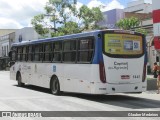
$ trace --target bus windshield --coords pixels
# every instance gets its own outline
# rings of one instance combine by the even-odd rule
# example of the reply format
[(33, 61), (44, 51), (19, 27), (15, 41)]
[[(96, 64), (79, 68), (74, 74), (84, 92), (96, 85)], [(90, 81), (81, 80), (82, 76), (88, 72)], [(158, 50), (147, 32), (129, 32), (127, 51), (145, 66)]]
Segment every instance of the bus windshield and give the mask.
[(114, 58), (115, 54), (117, 57), (117, 55), (122, 57), (124, 55), (130, 56), (134, 57), (132, 56), (137, 56), (138, 54), (138, 56), (143, 54), (143, 41), (142, 36), (138, 35), (126, 34), (119, 34), (113, 33), (115, 34), (108, 33), (110, 34), (106, 33), (104, 35), (104, 42), (103, 47), (104, 45), (103, 49), (106, 54), (106, 55), (113, 56)]

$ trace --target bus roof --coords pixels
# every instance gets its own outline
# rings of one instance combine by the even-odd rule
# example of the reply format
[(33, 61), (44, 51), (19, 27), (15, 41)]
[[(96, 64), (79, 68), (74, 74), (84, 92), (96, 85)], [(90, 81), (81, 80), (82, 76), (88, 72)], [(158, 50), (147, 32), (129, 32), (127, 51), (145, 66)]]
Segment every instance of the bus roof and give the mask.
[(80, 33), (67, 35), (63, 36), (61, 36), (50, 38), (39, 39), (37, 40), (25, 41), (18, 43), (13, 43), (12, 46), (30, 45), (34, 44), (43, 43), (54, 41), (58, 41), (70, 39), (74, 39), (82, 37), (90, 37), (95, 36), (101, 32), (106, 31), (119, 32), (124, 33), (128, 32), (126, 33), (132, 33), (132, 34), (136, 32), (127, 30), (114, 29), (106, 29), (102, 30), (98, 30), (87, 32)]
[(97, 30), (95, 31), (88, 32), (73, 34), (69, 35), (61, 36), (50, 38), (39, 39), (37, 40), (25, 41), (17, 43), (13, 43), (12, 46), (16, 46), (27, 45), (35, 44), (48, 42), (55, 41), (59, 41), (68, 39), (72, 39), (82, 37), (89, 37), (97, 35), (96, 34), (97, 32), (97, 34), (101, 31), (103, 30)]

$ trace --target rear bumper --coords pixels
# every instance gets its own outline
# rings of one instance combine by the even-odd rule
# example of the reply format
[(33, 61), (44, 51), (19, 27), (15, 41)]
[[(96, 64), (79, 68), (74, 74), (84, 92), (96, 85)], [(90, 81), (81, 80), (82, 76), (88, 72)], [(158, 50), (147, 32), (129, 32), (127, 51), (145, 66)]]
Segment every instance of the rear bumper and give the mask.
[(106, 84), (100, 83), (98, 83), (93, 86), (95, 87), (92, 87), (91, 92), (93, 94), (105, 94), (120, 93), (127, 93), (131, 92), (134, 93), (138, 92), (142, 92), (146, 91), (147, 87), (147, 86), (146, 82), (142, 82), (142, 83), (126, 84), (112, 84), (104, 83)]

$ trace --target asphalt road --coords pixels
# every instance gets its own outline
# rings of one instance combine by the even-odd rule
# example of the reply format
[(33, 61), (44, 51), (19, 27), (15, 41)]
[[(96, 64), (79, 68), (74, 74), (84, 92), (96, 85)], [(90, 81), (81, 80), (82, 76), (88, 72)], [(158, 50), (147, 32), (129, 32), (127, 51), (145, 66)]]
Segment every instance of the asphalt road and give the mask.
[[(16, 81), (10, 80), (9, 76), (9, 72), (4, 71), (0, 71), (0, 111), (160, 111), (160, 94), (156, 94), (154, 91), (150, 92), (148, 91), (141, 94), (125, 94), (103, 95), (87, 95), (81, 94), (65, 93), (60, 96), (56, 96), (51, 94), (49, 89), (42, 88), (30, 85), (26, 85), (25, 87), (18, 87)], [(71, 119), (76, 119), (80, 120), (87, 119), (97, 120), (105, 119), (112, 120), (118, 119), (114, 117), (108, 118), (99, 117), (97, 118), (87, 118), (81, 117), (83, 118), (66, 117), (68, 118), (64, 118), (68, 120)], [(146, 119), (150, 120), (151, 119), (156, 119), (158, 120), (158, 118), (145, 117), (130, 117), (130, 119), (142, 119), (146, 120)], [(128, 117), (120, 117), (122, 118), (118, 118), (119, 120), (122, 119), (122, 120), (129, 119)], [(29, 119), (33, 119), (42, 120), (40, 118), (27, 118)], [(61, 118), (58, 117), (53, 119), (65, 119)], [(9, 119), (14, 119), (18, 120), (15, 118), (6, 118)], [(51, 119), (53, 118), (42, 118), (45, 119)], [(92, 113), (85, 113), (88, 114), (94, 114)]]

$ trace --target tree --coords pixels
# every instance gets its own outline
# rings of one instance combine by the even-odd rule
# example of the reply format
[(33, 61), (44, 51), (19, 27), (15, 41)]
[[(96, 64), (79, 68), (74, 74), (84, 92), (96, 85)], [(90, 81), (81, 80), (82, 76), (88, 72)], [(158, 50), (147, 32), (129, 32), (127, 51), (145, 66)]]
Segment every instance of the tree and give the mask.
[(140, 20), (139, 19), (135, 17), (130, 17), (132, 18), (126, 18), (122, 19), (116, 23), (116, 27), (117, 26), (122, 29), (127, 30), (136, 30), (134, 31), (139, 32), (146, 35), (147, 33), (148, 32), (144, 29), (140, 28), (135, 28), (138, 27), (140, 24)]
[(135, 27), (139, 26), (140, 22), (141, 21), (137, 18), (133, 17), (129, 18), (126, 18), (122, 19), (115, 24), (120, 28), (125, 30), (129, 30)]
[(83, 25), (82, 30), (83, 32), (83, 30), (94, 29), (98, 29), (99, 28), (96, 23), (104, 18), (103, 17), (103, 16), (99, 8), (97, 7), (90, 9), (86, 6), (84, 5), (80, 8), (79, 13), (78, 15), (82, 22), (81, 24)]
[(68, 22), (66, 22), (64, 26), (63, 24), (62, 26), (58, 28), (58, 32), (55, 32), (51, 33), (51, 35), (52, 37), (65, 35), (69, 34), (80, 33), (81, 31), (79, 28), (77, 23), (70, 21)]
[(78, 10), (75, 5), (71, 4), (65, 0), (49, 0), (46, 4), (45, 8), (44, 8), (46, 12), (45, 14), (41, 14), (36, 16), (35, 15), (31, 22), (31, 23), (35, 29), (39, 34), (44, 35), (50, 32), (52, 36), (57, 36), (69, 34), (78, 33), (83, 31), (88, 30), (98, 29), (97, 22), (103, 19), (102, 14), (99, 8), (98, 7), (96, 8), (89, 9), (88, 7), (84, 5)]
[(45, 26), (43, 25), (47, 23), (44, 21), (44, 15), (40, 14), (41, 15), (34, 16), (34, 17), (31, 22), (32, 25), (34, 25), (34, 27), (37, 33), (38, 33), (43, 36), (49, 32), (49, 29), (47, 27), (43, 27)]
[(141, 28), (136, 28), (135, 31), (143, 34), (146, 35), (148, 34), (146, 30)]

